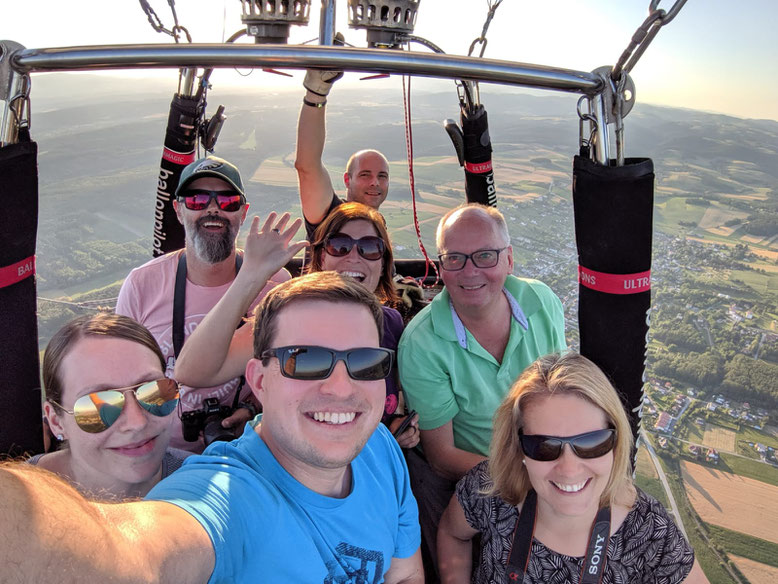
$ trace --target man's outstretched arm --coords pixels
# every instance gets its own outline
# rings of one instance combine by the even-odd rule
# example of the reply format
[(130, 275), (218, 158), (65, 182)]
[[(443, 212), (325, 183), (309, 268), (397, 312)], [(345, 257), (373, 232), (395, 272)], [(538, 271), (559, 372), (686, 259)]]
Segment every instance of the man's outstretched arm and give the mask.
[(306, 75), (304, 82), (306, 93), (298, 121), (295, 168), (297, 172), (303, 215), (308, 222), (315, 225), (323, 220), (330, 206), (334, 190), (328, 171), (323, 165), (322, 158), (326, 136), (325, 123), (325, 108), (326, 98), (333, 82), (342, 76), (342, 72), (309, 70)]
[(413, 555), (407, 558), (402, 558), (392, 557), (390, 569), (386, 572), (384, 580), (385, 584), (424, 584), (424, 572), (421, 557), (421, 551), (418, 549)]
[(22, 463), (7, 463), (0, 466), (0, 542), (0, 563), (3, 567), (3, 581), (12, 583), (56, 581), (61, 584), (81, 582), (162, 583), (207, 583), (214, 566), (214, 551), (207, 533), (191, 515), (170, 503), (141, 501), (128, 503), (102, 504), (88, 501), (73, 488), (53, 474)]

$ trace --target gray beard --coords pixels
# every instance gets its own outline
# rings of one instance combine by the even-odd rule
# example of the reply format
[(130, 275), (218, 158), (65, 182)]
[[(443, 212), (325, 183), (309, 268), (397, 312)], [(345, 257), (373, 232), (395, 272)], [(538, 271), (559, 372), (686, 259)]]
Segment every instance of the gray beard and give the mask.
[(216, 234), (208, 232), (197, 224), (193, 224), (191, 230), (187, 230), (187, 246), (191, 248), (200, 260), (207, 263), (212, 264), (220, 263), (230, 257), (235, 247), (235, 241), (236, 235), (233, 231), (232, 223), (226, 222), (226, 228), (223, 232)]

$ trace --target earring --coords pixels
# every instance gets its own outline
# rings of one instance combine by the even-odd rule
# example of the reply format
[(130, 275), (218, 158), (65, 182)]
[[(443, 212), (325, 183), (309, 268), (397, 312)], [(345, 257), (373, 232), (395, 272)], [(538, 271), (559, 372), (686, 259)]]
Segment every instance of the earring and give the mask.
[(526, 466), (526, 459), (522, 459), (522, 464)]
[(62, 441), (64, 441), (64, 435), (60, 433), (56, 435), (57, 440), (61, 442)]

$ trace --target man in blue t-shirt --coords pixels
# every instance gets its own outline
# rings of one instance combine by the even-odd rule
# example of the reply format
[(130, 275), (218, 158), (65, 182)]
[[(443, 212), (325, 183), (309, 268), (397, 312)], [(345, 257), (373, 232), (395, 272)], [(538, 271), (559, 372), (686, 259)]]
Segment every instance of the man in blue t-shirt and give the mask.
[(61, 481), (21, 464), (0, 468), (0, 515), (4, 517), (0, 531), (4, 544), (0, 560), (19, 581), (40, 581), (58, 575), (88, 581), (225, 582), (422, 583), (417, 509), (400, 449), (386, 429), (378, 427), (385, 397), (384, 377), (390, 372), (394, 353), (378, 346), (384, 317), (375, 297), (358, 284), (329, 271), (291, 280), (275, 288), (263, 301), (257, 313), (254, 344), (256, 358), (248, 363), (245, 376), (265, 412), (235, 442), (214, 444), (155, 487), (144, 502), (103, 505), (87, 502)]

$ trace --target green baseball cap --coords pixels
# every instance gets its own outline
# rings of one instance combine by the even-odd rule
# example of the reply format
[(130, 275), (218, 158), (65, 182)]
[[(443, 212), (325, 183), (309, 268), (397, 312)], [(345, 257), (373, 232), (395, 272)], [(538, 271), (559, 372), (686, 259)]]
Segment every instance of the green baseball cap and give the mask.
[(200, 178), (209, 177), (213, 177), (218, 178), (227, 182), (245, 198), (245, 193), (240, 173), (237, 167), (231, 163), (221, 158), (210, 155), (193, 162), (186, 166), (182, 172), (178, 186), (175, 192), (176, 197), (192, 182)]

